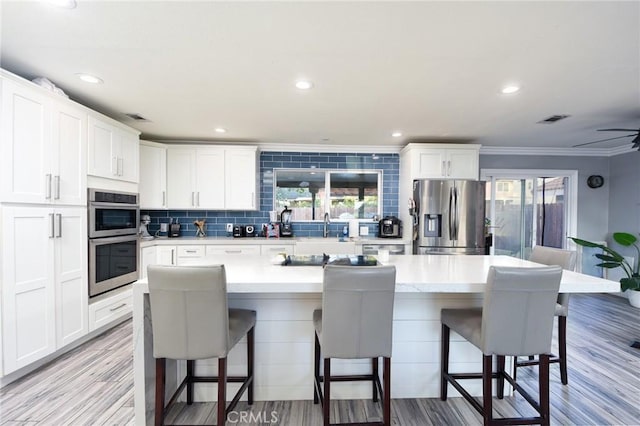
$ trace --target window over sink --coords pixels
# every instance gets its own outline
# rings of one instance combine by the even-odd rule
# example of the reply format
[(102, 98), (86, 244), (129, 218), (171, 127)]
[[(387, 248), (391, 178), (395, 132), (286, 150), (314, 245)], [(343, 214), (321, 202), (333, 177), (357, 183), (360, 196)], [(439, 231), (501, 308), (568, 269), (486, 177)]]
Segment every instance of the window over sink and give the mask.
[(297, 169), (274, 169), (274, 210), (282, 211), (286, 205), (292, 212), (292, 221), (324, 221), (324, 214), (329, 213), (330, 220), (345, 221), (352, 219), (371, 220), (381, 215), (382, 197), (382, 170), (347, 170)]

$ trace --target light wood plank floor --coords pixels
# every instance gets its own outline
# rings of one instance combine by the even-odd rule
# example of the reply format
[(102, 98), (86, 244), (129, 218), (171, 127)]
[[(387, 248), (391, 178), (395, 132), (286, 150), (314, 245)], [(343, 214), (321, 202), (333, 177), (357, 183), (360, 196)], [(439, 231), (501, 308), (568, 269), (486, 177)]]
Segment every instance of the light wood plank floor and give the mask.
[[(601, 425), (640, 425), (640, 350), (628, 347), (632, 340), (640, 340), (640, 310), (629, 306), (626, 300), (610, 295), (572, 295), (568, 324), (569, 386), (562, 386), (557, 365), (551, 367), (552, 424)], [(0, 390), (0, 424), (15, 425), (120, 425), (135, 424), (133, 416), (132, 333), (131, 321), (127, 321), (109, 332), (93, 340), (28, 376)], [(465, 400), (451, 397), (446, 403), (436, 399), (394, 399), (392, 405), (393, 423), (397, 425), (468, 425), (481, 424), (480, 418)], [(321, 409), (310, 401), (277, 401), (273, 402), (256, 402), (251, 408), (241, 402), (237, 408), (239, 413), (226, 424), (263, 425), (321, 425)], [(380, 418), (380, 406), (369, 401), (340, 401), (332, 404), (332, 420), (341, 422)], [(168, 413), (167, 421), (175, 424), (214, 423), (215, 404), (178, 405)], [(520, 396), (494, 400), (496, 415), (505, 416), (533, 414), (532, 410)], [(535, 393), (537, 387), (536, 370), (532, 368), (519, 369), (519, 381)]]

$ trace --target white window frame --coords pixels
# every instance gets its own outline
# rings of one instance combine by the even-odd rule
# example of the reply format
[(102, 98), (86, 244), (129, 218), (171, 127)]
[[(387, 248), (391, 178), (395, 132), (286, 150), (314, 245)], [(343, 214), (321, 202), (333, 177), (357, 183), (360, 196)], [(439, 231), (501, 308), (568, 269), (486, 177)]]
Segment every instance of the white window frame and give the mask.
[[(492, 224), (495, 223), (495, 200), (496, 190), (495, 179), (532, 179), (546, 176), (561, 177), (569, 179), (566, 189), (565, 187), (564, 202), (566, 207), (565, 212), (565, 248), (569, 250), (577, 250), (576, 244), (567, 237), (577, 235), (578, 174), (577, 170), (535, 169), (481, 169), (480, 176), (481, 180), (491, 182), (491, 210), (489, 218)], [(536, 211), (537, 205), (535, 197), (537, 197), (537, 184), (534, 179), (533, 188), (534, 197), (533, 210), (534, 218), (538, 212)], [(536, 235), (536, 221), (533, 221), (533, 235)], [(491, 255), (495, 253), (493, 245), (490, 250)]]

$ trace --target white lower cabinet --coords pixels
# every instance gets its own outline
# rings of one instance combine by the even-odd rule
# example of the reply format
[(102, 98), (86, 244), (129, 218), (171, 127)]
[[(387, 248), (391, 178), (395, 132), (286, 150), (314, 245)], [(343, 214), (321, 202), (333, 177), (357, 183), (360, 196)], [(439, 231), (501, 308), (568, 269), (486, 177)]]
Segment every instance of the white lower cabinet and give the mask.
[(177, 265), (177, 246), (157, 246), (157, 256), (155, 264), (164, 265)]
[(156, 246), (151, 246), (149, 247), (145, 247), (141, 249), (140, 263), (139, 274), (140, 279), (147, 278), (147, 268), (149, 265), (153, 265), (157, 264), (157, 251), (158, 251)]
[(3, 375), (8, 374), (36, 361), (88, 333), (87, 314), (87, 217), (85, 208), (15, 207), (2, 207), (2, 325)]
[(189, 245), (187, 246), (177, 246), (177, 265), (187, 265), (199, 259), (205, 259), (205, 245)]
[(291, 255), (295, 254), (295, 244), (279, 244), (275, 245), (263, 245), (261, 248), (261, 254), (266, 255), (270, 255), (274, 256), (284, 252), (287, 255)]
[(93, 331), (114, 321), (132, 312), (132, 306), (133, 300), (132, 293), (132, 289), (127, 289), (104, 299), (102, 299), (89, 305), (89, 330)]
[(206, 248), (206, 258), (214, 257), (217, 255), (231, 255), (254, 254), (260, 254), (261, 250), (259, 245), (207, 245)]

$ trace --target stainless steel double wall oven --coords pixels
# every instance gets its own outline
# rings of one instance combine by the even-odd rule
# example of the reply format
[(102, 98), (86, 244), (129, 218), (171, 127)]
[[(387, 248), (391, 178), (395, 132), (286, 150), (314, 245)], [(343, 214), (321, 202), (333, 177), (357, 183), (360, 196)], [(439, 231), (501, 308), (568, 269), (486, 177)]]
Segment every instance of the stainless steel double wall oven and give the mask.
[(139, 278), (138, 270), (139, 240), (137, 235), (140, 221), (138, 194), (131, 193), (107, 191), (98, 189), (89, 189), (88, 199), (89, 249), (89, 296), (93, 297), (135, 281)]

